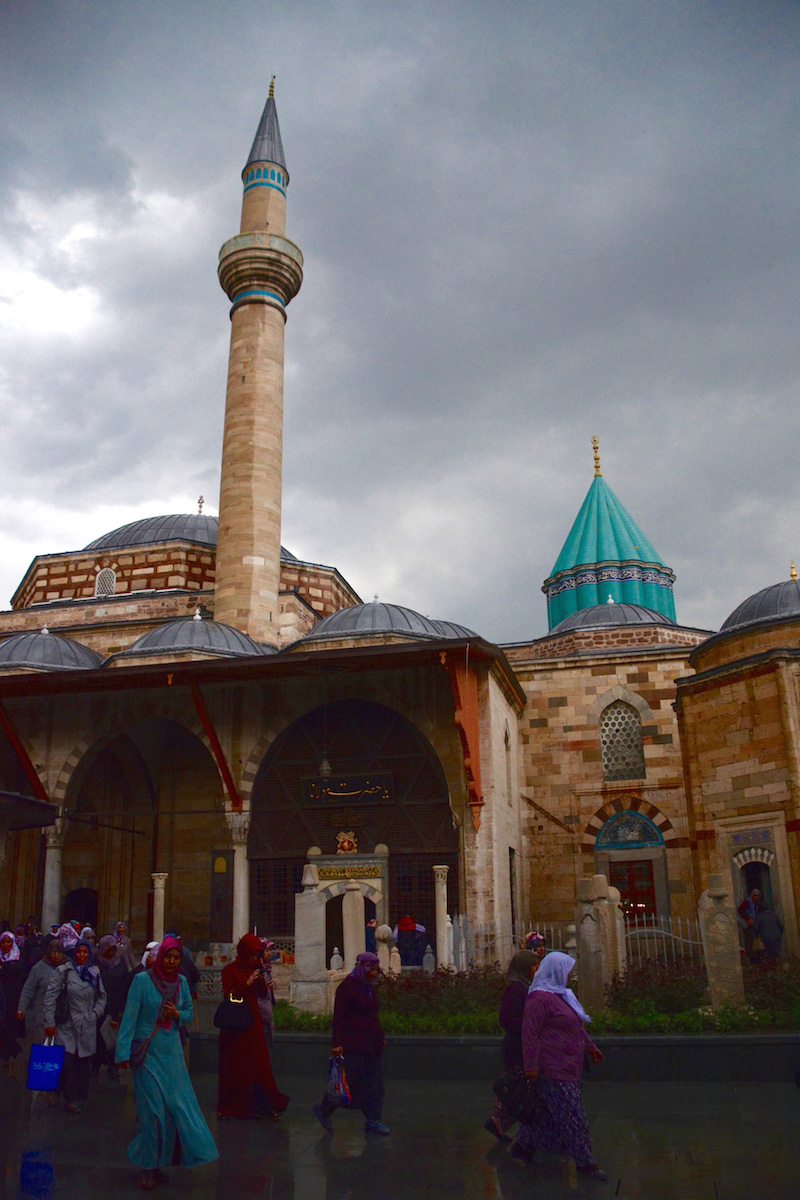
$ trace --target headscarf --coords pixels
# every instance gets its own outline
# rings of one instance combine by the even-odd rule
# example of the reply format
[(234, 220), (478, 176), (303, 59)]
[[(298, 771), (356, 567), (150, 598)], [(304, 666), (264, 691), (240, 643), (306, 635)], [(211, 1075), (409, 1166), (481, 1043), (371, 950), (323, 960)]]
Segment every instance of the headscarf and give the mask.
[(29, 930), (27, 925), (21, 924), (16, 928), (15, 935), (15, 939), (17, 944), (20, 948), (24, 946), (28, 936)]
[(9, 929), (0, 933), (0, 942), (6, 938), (10, 939), (12, 944), (10, 949), (6, 952), (0, 951), (0, 962), (4, 962), (17, 961), (20, 957), (20, 950), (14, 935)]
[(128, 933), (120, 933), (120, 927), (124, 927), (127, 932), (127, 922), (122, 921), (118, 921), (114, 928), (112, 936), (121, 944), (128, 940), (129, 942)]
[(585, 1011), (572, 990), (566, 986), (567, 979), (576, 962), (567, 954), (556, 951), (552, 951), (544, 956), (529, 988), (529, 995), (536, 990), (560, 995), (584, 1023), (592, 1020)]
[(97, 940), (97, 934), (92, 927), (87, 925), (88, 926), (84, 926), (80, 933), (81, 940), (89, 940), (86, 935), (91, 935), (95, 940), (95, 944)]
[(50, 952), (55, 946), (61, 955), (62, 963), (64, 960), (63, 948), (58, 938), (50, 935), (43, 943), (42, 960), (50, 961)]
[[(96, 957), (98, 962), (105, 964), (109, 967), (115, 966), (120, 960), (120, 946), (116, 939), (111, 935), (105, 935), (99, 941), (97, 945)], [(111, 959), (106, 959), (106, 952), (110, 949), (114, 949), (114, 957)]]
[(358, 953), (355, 966), (350, 973), (351, 976), (368, 987), (370, 984), (366, 977), (368, 971), (373, 967), (379, 965), (379, 959), (377, 955), (368, 951)]
[(537, 932), (532, 931), (527, 934), (525, 938), (525, 949), (534, 952), (545, 945), (545, 940), (544, 936)]
[(237, 945), (237, 965), (242, 969), (246, 969), (247, 965), (247, 958), (254, 954), (260, 956), (262, 949), (262, 945), (260, 939), (255, 935), (251, 933), (246, 933), (239, 941)]
[(508, 982), (519, 982), (524, 984), (527, 988), (531, 980), (531, 968), (539, 962), (533, 950), (520, 950), (511, 958), (506, 974)]
[(416, 923), (408, 914), (398, 919), (397, 926), (398, 931), (403, 932), (410, 932), (416, 930)]
[[(160, 944), (154, 965), (146, 971), (148, 975), (162, 997), (162, 1008), (167, 1001), (176, 1002), (180, 986), (180, 975), (170, 976), (163, 970), (163, 959), (168, 951), (175, 949), (182, 953), (181, 942), (176, 938), (167, 934)], [(171, 1030), (173, 1022), (162, 1015), (158, 1021), (158, 1026), (167, 1030)]]
[(147, 958), (151, 956), (151, 955), (156, 956), (160, 943), (156, 941), (152, 941), (147, 944), (141, 960), (141, 965), (147, 970)]
[(71, 923), (66, 922), (59, 927), (57, 935), (65, 951), (73, 950), (79, 940), (78, 934)]
[(79, 965), (75, 962), (73, 957), (73, 965), (81, 980), (85, 983), (90, 983), (97, 990), (99, 990), (100, 977), (97, 968), (92, 965), (93, 949), (90, 943), (81, 939), (77, 943), (75, 947), (75, 953), (81, 945), (86, 947), (89, 953), (87, 964)]

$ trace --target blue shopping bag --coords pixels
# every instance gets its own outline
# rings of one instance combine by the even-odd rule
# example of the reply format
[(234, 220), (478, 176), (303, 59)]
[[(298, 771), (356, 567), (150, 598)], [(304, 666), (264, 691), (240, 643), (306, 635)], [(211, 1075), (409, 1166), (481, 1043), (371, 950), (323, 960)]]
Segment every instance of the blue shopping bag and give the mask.
[(352, 1103), (352, 1098), (346, 1077), (343, 1058), (339, 1056), (331, 1056), (329, 1060), (329, 1072), (327, 1094), (330, 1102), (340, 1107), (349, 1107)]
[(47, 1039), (44, 1044), (35, 1044), (31, 1047), (26, 1086), (29, 1090), (42, 1091), (53, 1091), (57, 1090), (60, 1074), (63, 1066), (65, 1051), (63, 1046), (53, 1044), (52, 1039)]

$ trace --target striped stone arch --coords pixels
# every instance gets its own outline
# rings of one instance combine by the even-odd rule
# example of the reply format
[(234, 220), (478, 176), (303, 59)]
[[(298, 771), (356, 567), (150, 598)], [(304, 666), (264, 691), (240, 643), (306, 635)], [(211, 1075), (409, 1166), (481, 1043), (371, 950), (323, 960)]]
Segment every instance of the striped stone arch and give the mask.
[(279, 729), (264, 731), (252, 747), (242, 770), (240, 782), (240, 794), (245, 807), (249, 807), (253, 785), (264, 757), (274, 742), (280, 731)]
[(658, 830), (664, 841), (665, 849), (677, 839), (677, 833), (670, 821), (658, 808), (634, 793), (629, 797), (623, 795), (610, 800), (595, 812), (588, 822), (582, 838), (581, 849), (585, 854), (593, 854), (597, 837), (605, 822), (620, 812), (631, 811), (640, 813), (651, 820)]
[[(52, 801), (62, 808), (67, 789), (75, 769), (89, 750), (96, 750), (98, 753), (118, 737), (126, 732), (116, 724), (110, 726), (104, 722), (96, 724), (91, 732), (83, 737), (77, 742), (64, 762), (61, 769), (51, 796)], [(209, 741), (198, 717), (189, 715), (188, 719), (179, 719), (171, 712), (147, 713), (147, 718), (154, 717), (172, 721), (182, 726), (197, 737), (207, 749), (216, 768), (216, 761)], [(225, 791), (223, 782), (223, 796)]]

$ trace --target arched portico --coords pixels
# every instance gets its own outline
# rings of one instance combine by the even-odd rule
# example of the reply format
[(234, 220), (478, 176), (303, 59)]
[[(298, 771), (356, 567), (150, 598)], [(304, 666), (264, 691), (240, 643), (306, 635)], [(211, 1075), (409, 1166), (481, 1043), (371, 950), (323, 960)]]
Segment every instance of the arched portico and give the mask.
[(433, 864), (449, 864), (449, 911), (458, 912), (459, 835), (454, 823), (445, 773), (436, 751), (415, 725), (395, 709), (368, 699), (342, 699), (317, 707), (295, 721), (276, 738), (259, 771), (252, 790), (248, 847), (251, 885), (250, 920), (261, 931), (286, 938), (294, 933), (294, 896), (298, 891), (309, 846), (318, 846), (324, 854), (336, 854), (339, 833), (352, 834), (359, 852), (371, 853), (379, 843), (389, 847), (388, 891), (392, 910), (386, 919), (393, 921), (407, 910), (430, 929), (435, 925)]

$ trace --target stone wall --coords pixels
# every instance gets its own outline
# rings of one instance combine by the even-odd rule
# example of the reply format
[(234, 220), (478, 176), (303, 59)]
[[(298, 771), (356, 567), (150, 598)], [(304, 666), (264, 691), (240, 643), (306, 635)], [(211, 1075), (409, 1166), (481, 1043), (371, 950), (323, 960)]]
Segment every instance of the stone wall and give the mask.
[[(521, 722), (522, 790), (528, 809), (525, 825), (532, 917), (544, 921), (571, 920), (577, 879), (594, 872), (594, 842), (606, 817), (624, 809), (638, 809), (651, 819), (664, 835), (670, 901), (673, 914), (689, 916), (695, 910), (677, 721), (673, 708), (676, 678), (686, 673), (688, 648), (662, 649), (624, 654), (543, 661), (517, 657), (515, 668), (528, 700)], [(599, 727), (600, 712), (616, 698), (636, 706), (641, 715), (646, 775), (641, 781), (604, 782)]]

